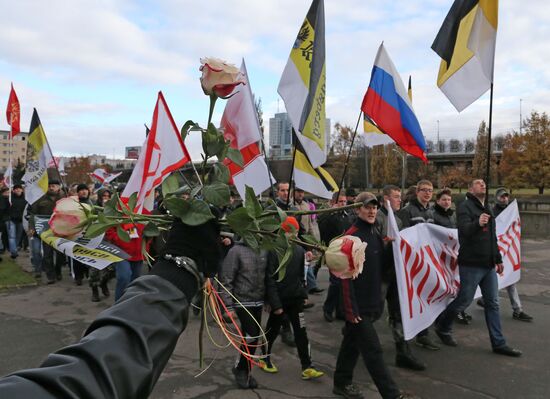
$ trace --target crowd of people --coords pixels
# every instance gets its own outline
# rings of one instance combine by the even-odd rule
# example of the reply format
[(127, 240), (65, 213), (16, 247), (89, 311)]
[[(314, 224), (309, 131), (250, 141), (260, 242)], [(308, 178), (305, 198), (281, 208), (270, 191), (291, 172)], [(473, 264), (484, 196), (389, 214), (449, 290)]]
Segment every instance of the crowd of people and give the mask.
[(120, 239), (114, 227), (106, 231), (104, 240), (117, 246), (128, 254), (130, 258), (115, 263), (100, 271), (77, 260), (66, 256), (49, 245), (44, 244), (36, 228), (40, 218), (46, 222), (51, 216), (58, 200), (68, 195), (75, 197), (82, 203), (100, 206), (111, 199), (113, 189), (105, 186), (95, 190), (93, 184), (74, 184), (66, 188), (62, 186), (59, 180), (50, 179), (46, 194), (28, 207), (25, 198), (24, 187), (20, 184), (15, 184), (11, 190), (7, 187), (0, 188), (0, 213), (2, 220), (0, 231), (2, 238), (2, 252), (8, 250), (12, 259), (17, 259), (20, 250), (29, 251), (35, 279), (41, 284), (44, 275), (49, 286), (63, 279), (63, 267), (68, 267), (70, 275), (77, 286), (81, 286), (86, 278), (91, 291), (91, 302), (98, 302), (111, 295), (108, 285), (109, 280), (116, 276), (116, 285), (114, 299), (117, 300), (131, 281), (141, 275), (143, 263), (141, 226), (128, 225), (120, 227), (130, 232), (131, 241), (127, 242)]
[[(239, 321), (244, 341), (232, 372), (237, 386), (243, 389), (254, 389), (259, 385), (252, 374), (255, 364), (263, 372), (275, 374), (279, 371), (270, 354), (277, 352), (276, 341), (279, 335), (284, 343), (296, 348), (301, 365), (301, 380), (313, 380), (325, 376), (326, 372), (315, 364), (313, 349), (307, 333), (307, 309), (314, 307), (308, 297), (326, 292), (317, 285), (317, 273), (322, 266), (320, 254), (293, 243), (291, 260), (282, 275), (276, 254), (269, 251), (255, 251), (237, 236), (224, 235), (215, 221), (199, 226), (188, 226), (176, 219), (170, 232), (158, 242), (152, 244), (156, 261), (148, 275), (137, 280), (142, 268), (142, 227), (134, 225), (121, 226), (133, 237), (129, 243), (119, 239), (115, 229), (106, 232), (105, 238), (128, 253), (131, 258), (113, 265), (116, 275), (115, 304), (101, 314), (89, 328), (80, 342), (50, 355), (41, 368), (22, 371), (0, 380), (0, 393), (42, 392), (68, 392), (72, 387), (54, 377), (61, 370), (76, 378), (82, 377), (80, 389), (88, 391), (116, 392), (122, 397), (146, 397), (169, 359), (179, 335), (185, 329), (190, 303), (199, 311), (201, 301), (196, 301), (200, 280), (197, 270), (207, 277), (217, 276), (223, 287), (218, 289), (227, 311), (226, 318)], [(496, 244), (495, 218), (509, 203), (509, 192), (504, 188), (497, 190), (493, 209), (486, 202), (484, 180), (476, 179), (471, 182), (466, 198), (454, 209), (450, 189), (437, 190), (433, 204), (434, 187), (430, 181), (422, 180), (405, 195), (398, 186), (386, 185), (378, 197), (370, 192), (357, 193), (350, 189), (336, 195), (327, 204), (335, 212), (298, 217), (298, 235), (310, 235), (326, 243), (341, 235), (353, 235), (367, 243), (363, 272), (355, 279), (340, 279), (331, 274), (325, 300), (321, 310), (327, 323), (343, 320), (342, 338), (333, 376), (333, 393), (346, 398), (362, 398), (363, 394), (353, 380), (354, 370), (360, 355), (382, 398), (402, 398), (415, 397), (400, 390), (385, 361), (377, 330), (384, 327), (374, 323), (382, 317), (386, 303), (389, 325), (396, 348), (395, 366), (420, 371), (428, 366), (414, 355), (409, 341), (404, 339), (392, 246), (393, 237), (389, 236), (386, 228), (389, 203), (400, 230), (421, 223), (430, 223), (458, 229), (460, 248), (458, 259), (461, 283), (457, 296), (431, 327), (419, 333), (413, 342), (417, 347), (433, 351), (441, 349), (432, 336), (431, 329), (443, 345), (458, 346), (451, 329), (454, 322), (469, 324), (472, 318), (465, 311), (473, 301), (475, 289), (479, 284), (492, 351), (496, 354), (517, 357), (522, 352), (508, 345), (501, 328), (498, 298), (497, 273), (502, 272), (502, 260)], [(38, 279), (44, 271), (49, 285), (60, 279), (64, 256), (47, 245), (42, 245), (34, 229), (33, 218), (51, 215), (55, 202), (61, 195), (59, 182), (50, 181), (48, 193), (30, 208), (29, 232), (34, 270)], [(306, 200), (304, 191), (298, 188), (292, 190), (288, 182), (279, 182), (275, 191), (275, 203), (284, 210), (311, 210), (323, 205), (313, 200)], [(87, 273), (92, 293), (92, 301), (99, 301), (99, 288), (104, 296), (109, 296), (107, 283), (112, 271), (89, 269), (73, 260), (71, 268), (75, 284), (80, 285)], [(515, 320), (532, 321), (521, 306), (516, 286), (508, 289)], [(91, 203), (89, 187), (81, 183), (70, 190), (82, 202)], [(111, 198), (111, 190), (104, 188), (97, 193), (97, 206)], [(15, 231), (14, 243), (23, 242), (17, 235), (18, 229), (6, 223), (8, 232)], [(237, 204), (219, 210), (219, 216), (229, 215)], [(353, 203), (362, 204), (353, 211), (336, 209)], [(101, 358), (106, 351), (99, 343), (108, 344), (110, 363)], [(12, 257), (18, 255), (10, 233), (9, 246)], [(156, 202), (156, 212), (164, 212), (160, 195)], [(87, 371), (98, 367), (101, 371), (91, 377)], [(268, 314), (266, 324), (261, 327), (264, 310)], [(251, 361), (259, 348), (261, 353), (257, 361)]]

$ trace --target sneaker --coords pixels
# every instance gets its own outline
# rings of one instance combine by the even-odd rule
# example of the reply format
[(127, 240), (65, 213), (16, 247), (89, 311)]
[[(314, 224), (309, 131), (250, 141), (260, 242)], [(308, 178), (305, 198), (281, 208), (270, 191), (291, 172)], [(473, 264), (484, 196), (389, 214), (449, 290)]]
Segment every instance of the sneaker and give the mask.
[(304, 380), (308, 380), (318, 378), (323, 376), (324, 372), (318, 370), (312, 367), (309, 367), (302, 371), (301, 378)]
[(465, 313), (467, 312), (461, 311), (463, 312), (459, 312), (456, 316), (456, 319), (458, 323), (466, 325), (469, 325), (471, 320), (471, 316), (467, 314)]
[(513, 312), (513, 318), (517, 320), (527, 322), (531, 322), (533, 319), (533, 317), (522, 311), (518, 312)]
[(436, 329), (435, 331), (438, 336), (444, 345), (455, 347), (457, 346), (457, 341), (455, 340), (451, 334), (446, 334), (441, 332)]
[(415, 342), (417, 346), (424, 348), (429, 350), (436, 351), (440, 349), (440, 347), (434, 343), (432, 339), (427, 335), (423, 336), (417, 336)]
[(278, 372), (278, 368), (269, 360), (260, 360), (259, 363), (259, 368), (265, 372), (270, 373), (276, 373)]
[(479, 298), (481, 299), (478, 299), (476, 303), (477, 303), (477, 305), (483, 308), (485, 307), (485, 304), (483, 298)]
[(341, 387), (334, 385), (333, 389), (333, 393), (337, 395), (342, 396), (347, 399), (363, 399), (364, 397), (361, 391), (357, 386), (353, 384), (350, 384), (343, 387)]
[(512, 357), (520, 357), (523, 353), (519, 350), (506, 345), (497, 348), (493, 348), (493, 352), (497, 354), (499, 354)]
[(12, 254), (10, 255), (11, 259), (16, 259), (18, 256), (18, 254)]
[(325, 291), (323, 290), (325, 289), (323, 289), (316, 287), (314, 288), (313, 288), (308, 291), (310, 295), (311, 294), (319, 294)]

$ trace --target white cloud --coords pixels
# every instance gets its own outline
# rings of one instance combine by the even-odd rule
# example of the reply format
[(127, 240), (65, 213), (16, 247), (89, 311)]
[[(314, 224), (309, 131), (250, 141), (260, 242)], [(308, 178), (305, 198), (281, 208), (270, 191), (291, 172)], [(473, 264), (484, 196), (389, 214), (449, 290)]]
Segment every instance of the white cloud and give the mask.
[[(0, 89), (0, 107), (4, 107), (10, 82), (14, 80), (22, 103), (28, 111), (35, 104), (56, 148), (65, 153), (111, 152), (114, 145), (120, 155), (124, 146), (139, 144), (143, 130), (142, 123), (150, 120), (156, 91), (162, 87), (178, 124), (189, 118), (205, 123), (207, 102), (198, 85), (198, 59), (203, 56), (218, 56), (239, 65), (241, 57), (246, 57), (253, 91), (263, 99), (265, 126), (277, 109), (277, 85), (294, 39), (310, 5), (310, 0), (287, 0), (269, 1), (240, 0), (209, 2), (166, 0), (138, 2), (127, 0), (110, 1), (54, 0), (43, 2), (22, 0), (9, 3), (9, 16), (0, 25)], [(488, 94), (461, 113), (457, 113), (435, 84), (439, 60), (430, 46), (450, 6), (449, 0), (401, 1), (326, 0), (327, 115), (332, 121), (355, 126), (362, 98), (367, 87), (376, 50), (383, 39), (402, 77), (413, 76), (414, 107), (427, 137), (435, 137), (439, 120), (441, 137), (474, 136), (481, 119), (488, 120)], [(495, 78), (494, 132), (518, 127), (519, 121), (519, 98), (523, 99), (524, 116), (532, 109), (550, 112), (550, 56), (546, 39), (550, 32), (550, 9), (544, 0), (532, 0), (527, 4), (512, 0), (501, 0)], [(214, 119), (219, 119), (223, 109), (219, 104)], [(30, 117), (29, 112), (23, 116), (23, 127)], [(3, 10), (8, 9), (7, 0), (1, 0)], [(98, 137), (93, 143), (88, 143), (90, 137)], [(2, 118), (0, 128), (7, 126)]]

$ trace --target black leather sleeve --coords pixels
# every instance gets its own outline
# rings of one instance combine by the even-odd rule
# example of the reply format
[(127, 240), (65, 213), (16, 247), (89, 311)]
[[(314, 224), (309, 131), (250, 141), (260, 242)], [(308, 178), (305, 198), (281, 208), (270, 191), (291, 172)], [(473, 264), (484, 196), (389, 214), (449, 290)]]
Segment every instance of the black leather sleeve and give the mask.
[[(23, 398), (27, 399), (66, 398), (94, 399), (147, 398), (152, 390), (174, 349), (179, 336), (186, 327), (189, 302), (182, 288), (157, 274), (144, 276), (135, 280), (127, 289), (124, 295), (110, 308), (102, 312), (90, 326), (80, 341), (50, 354), (39, 368), (19, 371), (0, 379), (0, 398)], [(190, 279), (194, 278), (185, 271), (178, 271)]]

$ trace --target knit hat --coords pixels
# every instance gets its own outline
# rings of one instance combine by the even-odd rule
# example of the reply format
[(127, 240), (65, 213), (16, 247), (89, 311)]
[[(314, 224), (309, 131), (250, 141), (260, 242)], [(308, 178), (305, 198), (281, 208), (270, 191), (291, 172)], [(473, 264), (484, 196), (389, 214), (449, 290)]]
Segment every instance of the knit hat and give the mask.
[(76, 191), (87, 190), (89, 191), (89, 189), (87, 185), (83, 183), (79, 184), (78, 185)]

